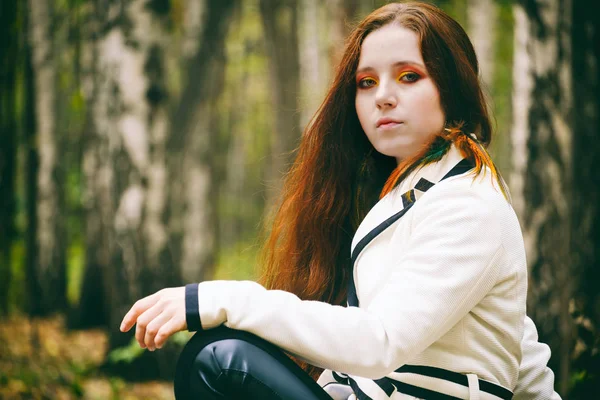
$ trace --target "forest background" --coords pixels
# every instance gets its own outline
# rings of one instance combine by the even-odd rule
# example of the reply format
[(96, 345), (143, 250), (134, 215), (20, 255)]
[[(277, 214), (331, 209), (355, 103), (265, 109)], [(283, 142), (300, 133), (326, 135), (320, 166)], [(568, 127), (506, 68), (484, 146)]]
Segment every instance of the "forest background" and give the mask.
[[(171, 381), (177, 356), (189, 334), (177, 334), (164, 349), (152, 353), (141, 350), (129, 335), (118, 332), (119, 321), (134, 300), (164, 287), (211, 279), (256, 279), (256, 258), (266, 217), (276, 202), (283, 174), (289, 166), (303, 130), (324, 97), (346, 36), (355, 22), (386, 1), (368, 0), (9, 0), (0, 2), (0, 398), (173, 398)], [(497, 131), (491, 152), (508, 182), (525, 237), (529, 268), (528, 313), (537, 324), (541, 340), (552, 347), (551, 368), (556, 372), (556, 388), (564, 398), (585, 398), (600, 386), (600, 293), (600, 167), (594, 156), (600, 153), (600, 6), (593, 0), (441, 0), (434, 2), (463, 24), (475, 44)]]

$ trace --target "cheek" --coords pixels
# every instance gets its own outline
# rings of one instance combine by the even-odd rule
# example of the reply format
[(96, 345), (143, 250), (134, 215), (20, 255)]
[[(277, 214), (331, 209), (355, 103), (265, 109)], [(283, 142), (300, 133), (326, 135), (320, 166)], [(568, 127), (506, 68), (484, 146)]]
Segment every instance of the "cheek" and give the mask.
[(355, 109), (360, 123), (363, 129), (366, 133), (366, 131), (365, 127), (369, 125), (368, 124), (366, 119), (369, 113), (368, 114), (367, 106), (367, 102), (364, 96), (357, 95), (355, 99)]
[(422, 99), (422, 109), (427, 111), (421, 114), (423, 117), (423, 121), (428, 125), (429, 129), (436, 132), (440, 131), (444, 127), (445, 123), (445, 115), (441, 106), (440, 100), (438, 94), (434, 92), (427, 96)]

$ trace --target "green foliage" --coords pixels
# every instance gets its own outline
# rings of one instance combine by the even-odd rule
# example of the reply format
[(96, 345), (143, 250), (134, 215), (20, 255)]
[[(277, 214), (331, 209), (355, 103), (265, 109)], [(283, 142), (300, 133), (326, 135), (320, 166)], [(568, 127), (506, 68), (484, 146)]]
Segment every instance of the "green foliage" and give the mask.
[(67, 250), (67, 298), (70, 304), (75, 305), (79, 303), (81, 287), (85, 265), (85, 248), (79, 240), (71, 243)]
[[(104, 358), (108, 340), (107, 333), (100, 330), (70, 331), (65, 329), (64, 318), (57, 317), (32, 320), (14, 316), (9, 319), (0, 321), (0, 399), (70, 399), (83, 398), (92, 400), (121, 399), (172, 399), (172, 382), (162, 382), (131, 383), (115, 377), (104, 376), (100, 371), (100, 367), (105, 364)], [(190, 333), (181, 333), (184, 337)]]
[[(9, 303), (11, 307), (11, 313), (26, 310), (26, 270), (25, 266), (26, 256), (25, 240), (17, 240), (12, 242), (11, 259), (11, 270), (12, 278), (9, 290)], [(80, 241), (73, 241), (67, 249), (67, 297), (70, 304), (74, 305), (78, 303), (80, 296), (80, 288), (83, 277), (85, 258), (85, 249)]]
[(258, 249), (258, 245), (246, 243), (238, 243), (220, 252), (217, 267), (214, 278), (218, 280), (256, 280), (258, 276), (258, 272), (256, 266), (256, 261)]
[(132, 338), (129, 344), (123, 347), (117, 348), (108, 353), (107, 359), (110, 364), (116, 364), (122, 362), (129, 364), (142, 355), (146, 350), (140, 347), (138, 343), (135, 338)]
[(12, 313), (18, 311), (26, 310), (25, 303), (26, 296), (25, 293), (25, 262), (26, 252), (24, 240), (13, 241), (11, 248), (11, 284), (9, 288), (9, 296), (8, 294), (10, 311)]
[(435, 4), (449, 15), (460, 23), (463, 27), (467, 27), (467, 1), (463, 0), (438, 0), (433, 2)]
[(181, 347), (184, 347), (185, 345), (190, 339), (193, 334), (192, 332), (182, 331), (181, 331), (174, 334), (169, 338), (169, 342)]
[(498, 1), (498, 23), (495, 41), (495, 53), (496, 64), (491, 91), (491, 103), (493, 115), (497, 124), (495, 134), (495, 138), (492, 143), (490, 151), (493, 155), (499, 170), (504, 172), (505, 180), (509, 175), (506, 173), (511, 169), (510, 148), (509, 144), (512, 119), (512, 75), (513, 53), (513, 36), (514, 24), (511, 1)]
[(592, 394), (596, 394), (600, 377), (596, 374), (587, 370), (575, 370), (571, 375), (569, 383), (569, 398), (574, 399), (589, 399)]
[(118, 393), (122, 391), (122, 390), (125, 385), (124, 381), (122, 379), (115, 377), (111, 377), (109, 380), (111, 389), (112, 399), (113, 400), (118, 400)]

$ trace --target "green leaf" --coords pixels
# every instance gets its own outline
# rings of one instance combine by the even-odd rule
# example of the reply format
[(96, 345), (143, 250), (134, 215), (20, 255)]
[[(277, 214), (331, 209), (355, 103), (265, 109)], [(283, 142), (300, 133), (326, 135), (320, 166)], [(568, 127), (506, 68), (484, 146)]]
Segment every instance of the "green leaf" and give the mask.
[(133, 361), (144, 353), (145, 349), (141, 348), (135, 339), (136, 338), (132, 338), (130, 344), (124, 347), (117, 348), (111, 351), (108, 355), (108, 362), (111, 364), (116, 364), (120, 362), (129, 363), (133, 362)]

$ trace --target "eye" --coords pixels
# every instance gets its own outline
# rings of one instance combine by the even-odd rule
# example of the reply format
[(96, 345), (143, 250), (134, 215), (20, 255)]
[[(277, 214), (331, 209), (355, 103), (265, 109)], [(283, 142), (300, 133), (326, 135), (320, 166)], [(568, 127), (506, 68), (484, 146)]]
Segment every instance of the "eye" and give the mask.
[(404, 72), (402, 73), (401, 73), (398, 79), (398, 80), (409, 83), (415, 82), (419, 80), (421, 76), (414, 72)]
[(377, 84), (377, 82), (375, 79), (368, 77), (360, 80), (357, 85), (358, 87), (363, 89), (372, 87), (373, 86)]

